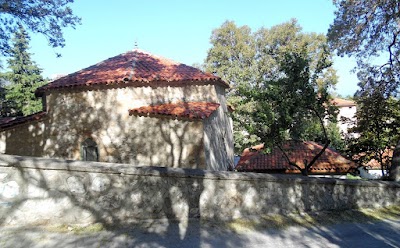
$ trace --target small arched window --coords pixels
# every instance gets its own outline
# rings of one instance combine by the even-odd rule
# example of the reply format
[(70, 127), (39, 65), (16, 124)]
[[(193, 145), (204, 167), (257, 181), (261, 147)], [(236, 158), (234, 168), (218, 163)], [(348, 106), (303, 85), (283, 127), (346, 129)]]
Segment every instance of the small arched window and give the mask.
[(96, 143), (93, 139), (89, 138), (84, 141), (81, 144), (82, 160), (85, 161), (99, 161), (99, 157), (98, 148)]

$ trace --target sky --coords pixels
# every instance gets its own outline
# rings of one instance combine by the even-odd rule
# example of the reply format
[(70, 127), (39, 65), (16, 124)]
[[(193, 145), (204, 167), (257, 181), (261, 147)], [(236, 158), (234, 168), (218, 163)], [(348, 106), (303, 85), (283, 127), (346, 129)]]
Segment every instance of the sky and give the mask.
[[(76, 0), (71, 6), (75, 14), (82, 18), (82, 24), (73, 29), (69, 28), (64, 29), (64, 36), (66, 40), (66, 46), (61, 49), (51, 48), (43, 36), (36, 34), (31, 34), (30, 52), (34, 54), (33, 58), (43, 70), (43, 76), (51, 78), (58, 74), (69, 74), (135, 48), (135, 41), (139, 49), (189, 65), (203, 63), (211, 46), (209, 41), (213, 29), (220, 27), (227, 20), (234, 21), (238, 26), (247, 25), (254, 31), (262, 27), (269, 28), (273, 26), (296, 18), (305, 32), (326, 33), (334, 18), (334, 7), (331, 0), (229, 0), (156, 0), (140, 1), (136, 0), (94, 1), (82, 1)], [(356, 65), (350, 58), (336, 58), (334, 65), (338, 72), (339, 80), (336, 91), (339, 95), (346, 96), (353, 95), (357, 88), (357, 80), (354, 74), (348, 72)], [(62, 53), (62, 58), (56, 58), (56, 53)]]

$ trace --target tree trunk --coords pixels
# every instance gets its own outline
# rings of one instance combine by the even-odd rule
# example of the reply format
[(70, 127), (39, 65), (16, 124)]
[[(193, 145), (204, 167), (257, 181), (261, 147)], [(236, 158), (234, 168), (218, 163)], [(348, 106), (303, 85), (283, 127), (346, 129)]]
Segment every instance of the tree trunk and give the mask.
[(389, 178), (390, 180), (400, 182), (400, 140), (395, 149), (393, 153), (393, 154), (391, 166), (389, 170)]

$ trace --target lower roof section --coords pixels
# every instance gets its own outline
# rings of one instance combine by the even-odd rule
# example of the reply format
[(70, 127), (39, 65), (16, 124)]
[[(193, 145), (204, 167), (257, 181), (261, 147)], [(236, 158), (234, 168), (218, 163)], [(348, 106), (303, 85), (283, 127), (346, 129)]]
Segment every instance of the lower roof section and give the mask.
[(130, 109), (129, 112), (130, 115), (145, 116), (168, 116), (178, 118), (201, 119), (205, 119), (209, 117), (213, 112), (217, 110), (220, 105), (219, 103), (207, 102), (177, 102), (175, 103), (168, 103), (156, 105), (144, 106), (137, 108)]
[(46, 112), (39, 112), (34, 114), (26, 116), (8, 117), (6, 117), (0, 118), (0, 130), (12, 127), (29, 122), (34, 121), (38, 121), (44, 118), (47, 114)]

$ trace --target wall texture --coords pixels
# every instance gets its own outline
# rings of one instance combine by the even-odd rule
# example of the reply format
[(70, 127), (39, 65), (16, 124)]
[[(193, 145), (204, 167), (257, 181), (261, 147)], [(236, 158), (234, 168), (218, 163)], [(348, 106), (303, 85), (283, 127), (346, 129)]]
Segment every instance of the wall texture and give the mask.
[[(99, 152), (99, 161), (136, 164), (152, 166), (162, 164), (169, 167), (209, 169), (216, 170), (226, 170), (233, 159), (233, 152), (229, 158), (227, 150), (232, 139), (223, 139), (219, 136), (209, 136), (208, 129), (219, 128), (231, 138), (232, 131), (228, 122), (229, 118), (225, 101), (224, 96), (225, 89), (219, 86), (211, 85), (194, 85), (182, 87), (160, 87), (156, 88), (146, 87), (104, 88), (94, 90), (66, 91), (52, 92), (46, 97), (48, 113), (44, 120), (21, 125), (6, 130), (0, 133), (0, 151), (8, 154), (81, 160), (81, 143), (90, 137), (97, 143)], [(221, 103), (216, 115), (212, 116), (213, 122), (207, 122), (200, 120), (189, 120), (158, 117), (149, 117), (129, 116), (128, 110), (136, 107), (177, 101), (204, 101)], [(218, 125), (218, 127), (207, 127), (204, 125)], [(220, 150), (225, 152), (219, 155)]]
[(232, 120), (229, 114), (224, 92), (225, 92), (225, 89), (219, 86), (216, 86), (216, 90), (218, 98), (218, 101), (221, 105), (210, 117), (204, 120), (204, 143), (206, 160), (208, 164), (207, 169), (212, 170), (222, 170), (219, 168), (224, 168), (223, 171), (229, 170), (234, 168), (234, 151), (233, 128)]
[(298, 176), (227, 172), (214, 172), (201, 170), (154, 167), (135, 167), (131, 165), (45, 159), (4, 155), (0, 155), (0, 224), (7, 225), (64, 224), (84, 224), (98, 222), (108, 225), (122, 225), (136, 223), (149, 219), (175, 220), (183, 229), (190, 218), (225, 220), (265, 214), (347, 209), (369, 207), (378, 207), (400, 203), (400, 183), (344, 180), (321, 178), (305, 178)]

